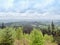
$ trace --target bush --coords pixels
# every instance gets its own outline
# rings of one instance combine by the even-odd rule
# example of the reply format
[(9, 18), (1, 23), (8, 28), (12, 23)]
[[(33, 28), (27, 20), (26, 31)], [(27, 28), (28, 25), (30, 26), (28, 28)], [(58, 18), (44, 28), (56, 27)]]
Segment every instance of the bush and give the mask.
[(54, 40), (52, 35), (49, 35), (45, 34), (44, 37), (45, 42), (46, 41), (53, 42)]
[(36, 30), (38, 29), (33, 29), (33, 30), (30, 35), (31, 44), (29, 45), (44, 45), (44, 41), (43, 36), (41, 32), (42, 31)]
[(7, 28), (5, 29), (4, 30), (2, 34), (3, 35), (2, 38), (0, 45), (13, 45), (13, 41), (12, 34), (10, 32), (12, 31)]
[(20, 40), (21, 38), (22, 40), (23, 36), (22, 28), (18, 28), (17, 30), (16, 28), (16, 39)]

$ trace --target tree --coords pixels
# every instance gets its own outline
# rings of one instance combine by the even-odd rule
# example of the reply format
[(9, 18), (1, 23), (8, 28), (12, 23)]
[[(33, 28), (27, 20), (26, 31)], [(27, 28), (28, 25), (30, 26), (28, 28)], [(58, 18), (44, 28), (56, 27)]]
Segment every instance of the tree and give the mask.
[(11, 34), (9, 29), (5, 29), (4, 32), (3, 37), (1, 38), (3, 38), (0, 44), (1, 45), (13, 45), (13, 41), (12, 34)]
[(53, 24), (53, 20), (51, 24), (52, 31), (54, 31), (55, 27), (54, 22)]
[(49, 24), (48, 27), (48, 34), (51, 35), (51, 28)]
[(5, 26), (3, 22), (1, 27), (2, 29), (6, 27)]
[(53, 20), (51, 24), (52, 35), (54, 36), (56, 32), (54, 22), (53, 24)]
[[(16, 29), (16, 45), (22, 45), (22, 41), (21, 41), (23, 38), (23, 34), (22, 27), (20, 27)], [(21, 42), (21, 43), (20, 44), (20, 42)]]
[(31, 45), (44, 45), (44, 43), (43, 34), (41, 33), (42, 32), (36, 29), (33, 29), (33, 30), (30, 35)]
[(44, 37), (45, 42), (49, 42), (47, 41), (52, 42), (54, 41), (54, 40), (52, 35), (49, 35), (45, 34)]
[(20, 28), (16, 29), (16, 36), (17, 40), (20, 40), (23, 36), (23, 34), (22, 27), (18, 27)]
[(55, 40), (58, 45), (60, 45), (60, 30), (57, 30), (56, 35), (54, 37)]

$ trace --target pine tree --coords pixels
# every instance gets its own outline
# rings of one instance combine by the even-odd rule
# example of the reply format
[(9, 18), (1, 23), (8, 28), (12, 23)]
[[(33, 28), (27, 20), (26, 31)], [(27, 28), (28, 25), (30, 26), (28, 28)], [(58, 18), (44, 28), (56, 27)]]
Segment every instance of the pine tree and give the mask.
[(54, 26), (53, 20), (51, 24), (52, 30), (52, 32), (55, 28), (55, 24)]
[(53, 36), (55, 35), (55, 26), (52, 20), (51, 27), (51, 28)]
[(19, 42), (21, 41), (22, 43), (21, 39), (22, 41), (23, 36), (22, 27), (18, 27), (20, 28), (16, 29), (16, 40), (17, 44), (16, 42), (17, 45), (23, 44)]
[(48, 26), (48, 33), (50, 36), (51, 32), (51, 28), (49, 24)]
[(31, 44), (29, 45), (44, 45), (44, 41), (42, 33), (36, 29), (33, 29), (33, 30), (30, 35), (31, 40), (30, 38), (31, 41)]
[(2, 29), (6, 27), (5, 26), (3, 22), (1, 27)]
[(2, 42), (0, 44), (3, 45), (13, 45), (13, 41), (12, 34), (11, 34), (9, 29), (5, 29), (4, 32)]
[(22, 28), (21, 26), (20, 28), (16, 29), (16, 36), (17, 40), (19, 40), (23, 37), (23, 33)]
[(53, 37), (57, 44), (60, 45), (60, 30), (57, 30), (56, 33), (57, 34)]

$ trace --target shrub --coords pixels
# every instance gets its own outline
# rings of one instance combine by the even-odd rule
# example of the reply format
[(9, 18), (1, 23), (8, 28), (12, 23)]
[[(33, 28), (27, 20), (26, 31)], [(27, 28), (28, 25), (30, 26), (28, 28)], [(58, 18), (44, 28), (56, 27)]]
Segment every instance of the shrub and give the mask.
[(30, 35), (31, 44), (29, 45), (44, 45), (44, 41), (43, 36), (41, 32), (42, 31), (36, 30), (38, 29), (33, 29), (33, 30)]

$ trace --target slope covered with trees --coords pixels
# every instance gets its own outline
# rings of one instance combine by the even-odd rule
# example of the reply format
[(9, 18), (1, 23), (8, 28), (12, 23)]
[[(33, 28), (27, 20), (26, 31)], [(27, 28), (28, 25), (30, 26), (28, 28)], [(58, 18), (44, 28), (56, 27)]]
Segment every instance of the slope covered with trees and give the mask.
[[(47, 28), (44, 28), (42, 29), (42, 28), (39, 28), (39, 27), (37, 28), (37, 27), (32, 27), (32, 29), (29, 28), (27, 27), (27, 28), (24, 28), (23, 26), (17, 27), (16, 29), (15, 27), (5, 27), (3, 23), (3, 26), (2, 26), (3, 28), (0, 28), (0, 45), (60, 45), (60, 29), (58, 27), (55, 26), (55, 24), (53, 23), (53, 20), (52, 23), (50, 25), (49, 24)], [(24, 32), (24, 29), (25, 29), (25, 32)], [(29, 32), (29, 31), (31, 31)], [(4, 27), (3, 26), (4, 26)], [(26, 30), (27, 29), (27, 30)], [(26, 32), (27, 32), (27, 33)]]

